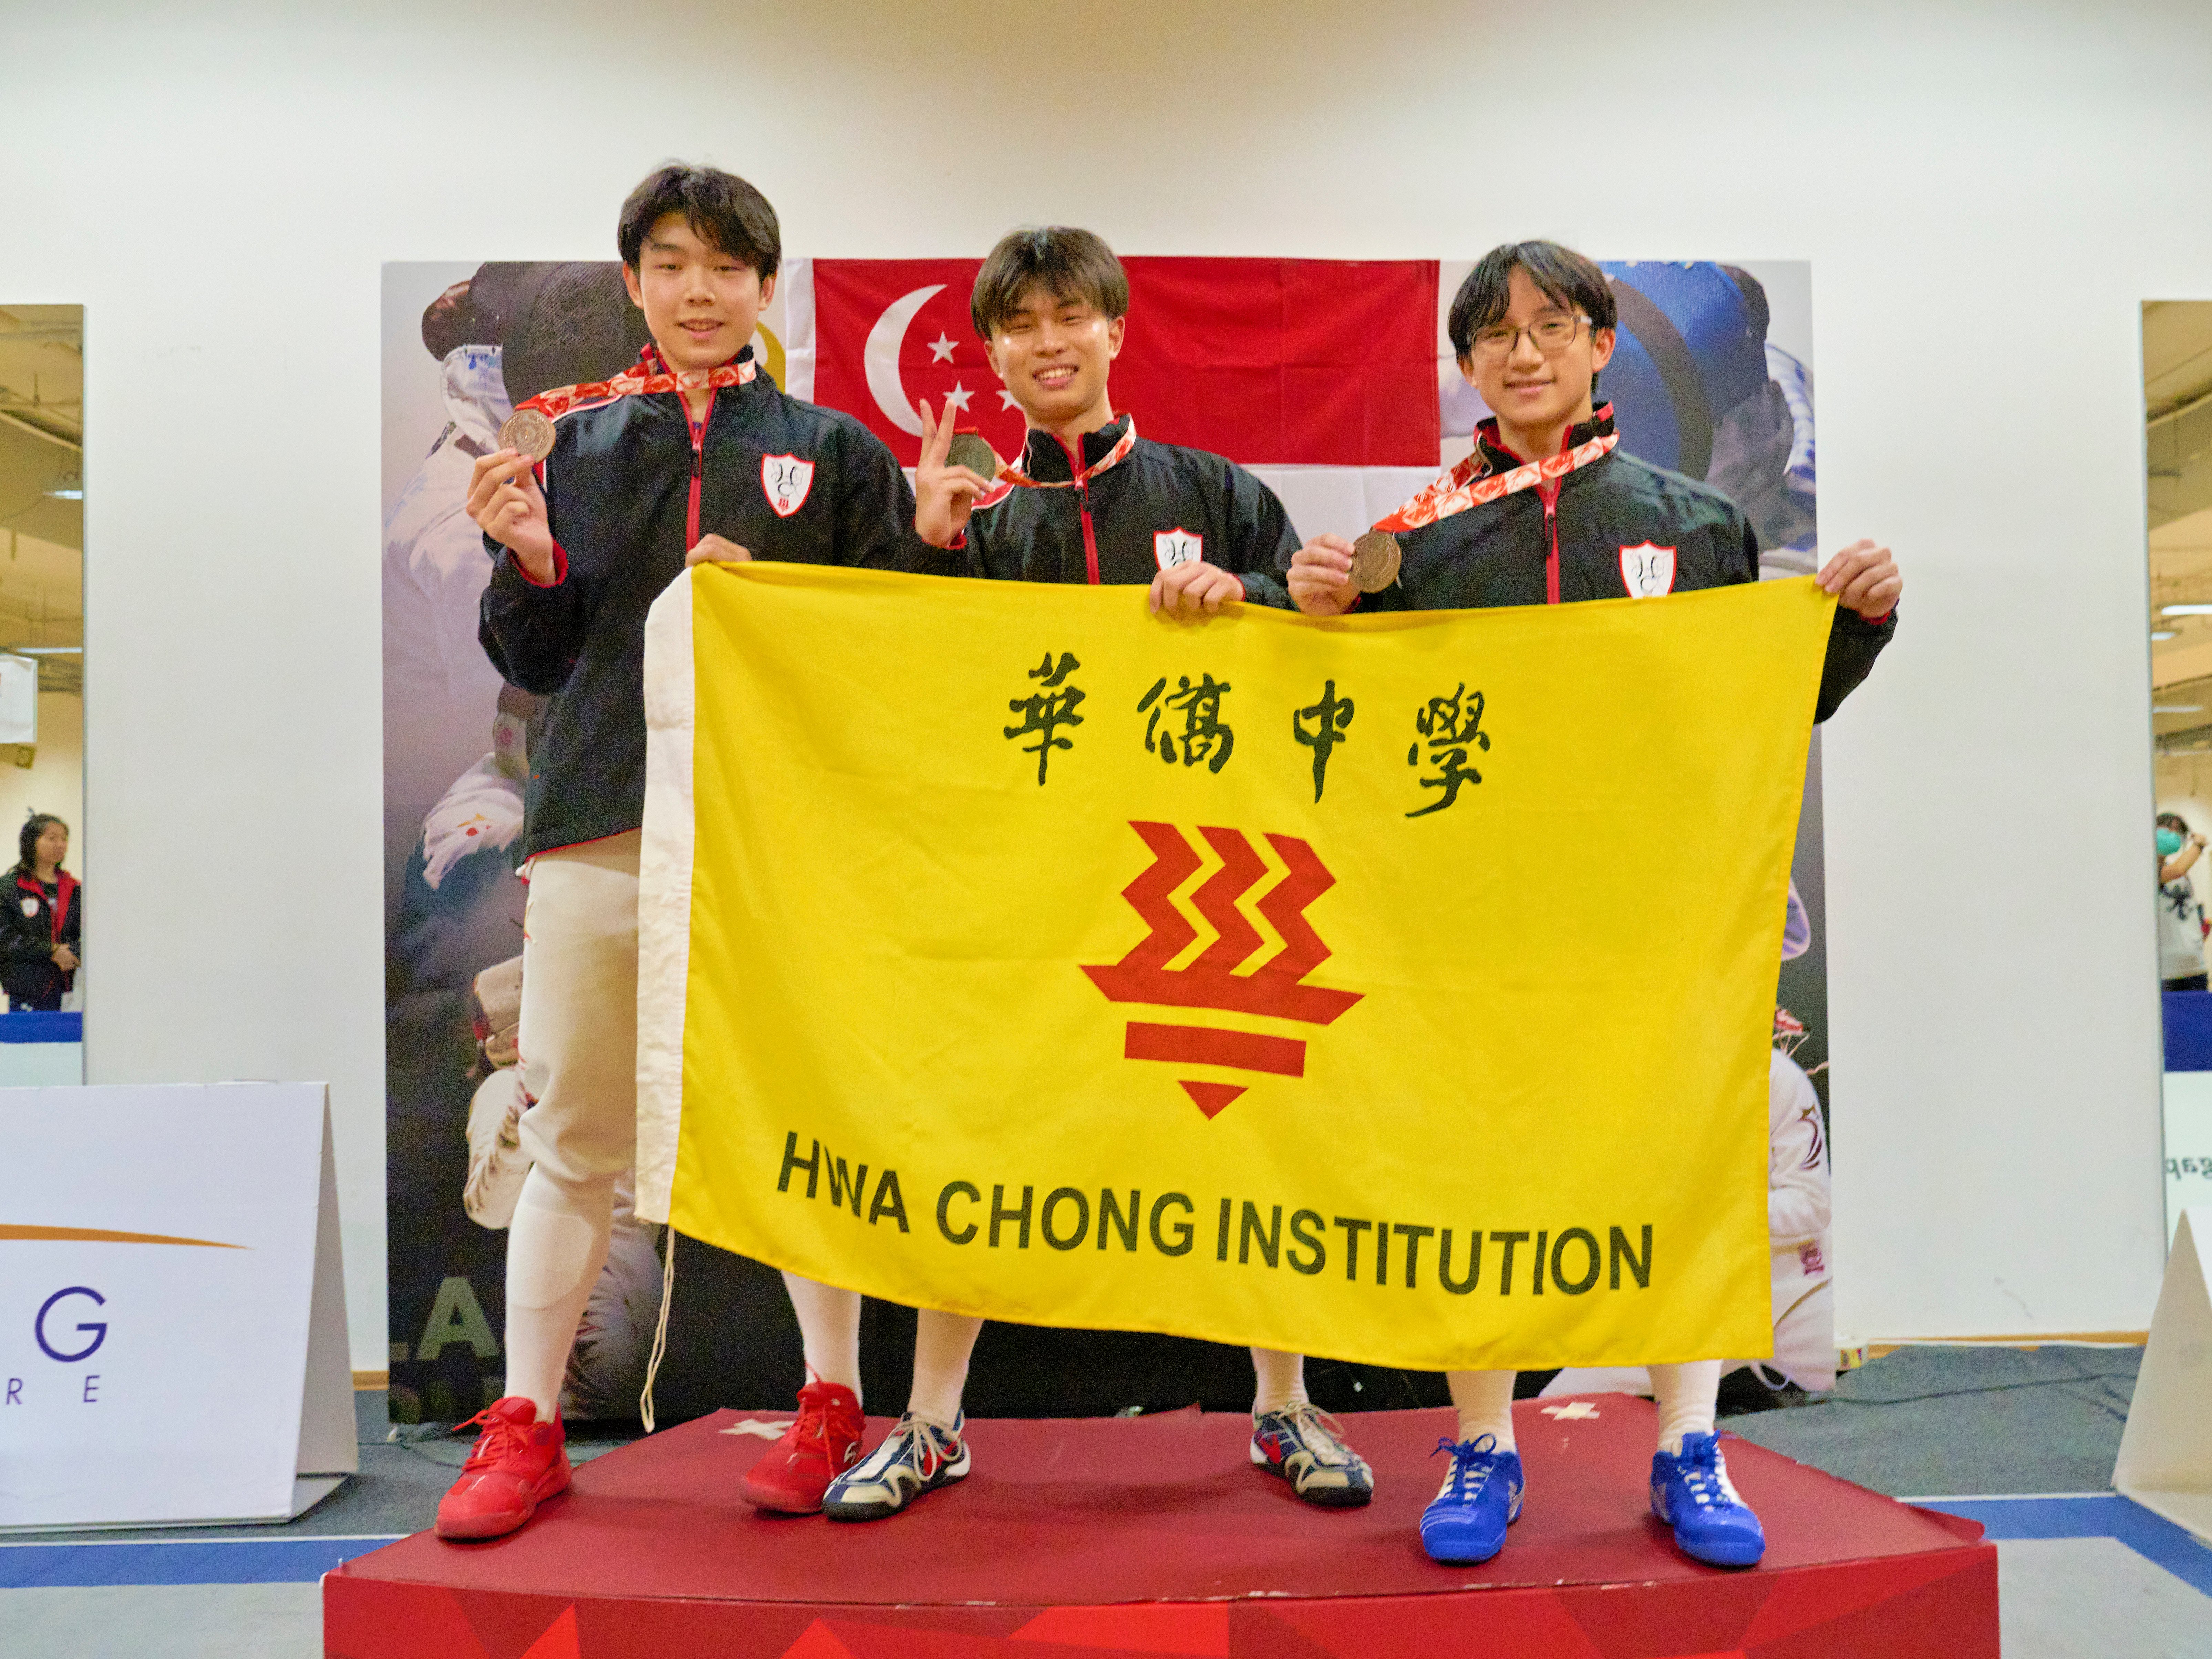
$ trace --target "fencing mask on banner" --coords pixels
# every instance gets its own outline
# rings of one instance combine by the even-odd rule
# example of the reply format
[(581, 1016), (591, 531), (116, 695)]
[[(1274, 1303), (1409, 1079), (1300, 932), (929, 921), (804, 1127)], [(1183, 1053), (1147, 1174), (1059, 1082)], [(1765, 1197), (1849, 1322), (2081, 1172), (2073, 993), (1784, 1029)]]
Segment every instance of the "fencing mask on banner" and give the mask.
[(422, 334), (426, 349), (434, 358), (442, 361), (451, 351), (464, 344), (501, 346), (513, 319), (518, 288), (523, 276), (534, 267), (514, 262), (491, 262), (481, 264), (471, 276), (446, 289), (426, 308), (422, 319)]
[(633, 366), (649, 338), (641, 312), (629, 301), (617, 261), (542, 263), (522, 267), (503, 343), (502, 370), (511, 403), (518, 404), (545, 390), (608, 378)]

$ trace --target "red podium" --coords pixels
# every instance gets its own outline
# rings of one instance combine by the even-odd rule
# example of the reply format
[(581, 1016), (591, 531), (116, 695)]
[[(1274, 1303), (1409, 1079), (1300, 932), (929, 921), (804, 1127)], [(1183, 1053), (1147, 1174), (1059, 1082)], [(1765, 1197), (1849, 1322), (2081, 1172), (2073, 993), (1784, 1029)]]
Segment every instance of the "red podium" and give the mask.
[(739, 1475), (766, 1447), (762, 1419), (722, 1412), (592, 1461), (529, 1528), (503, 1540), (453, 1546), (423, 1534), (349, 1562), (323, 1581), (328, 1659), (1091, 1659), (1143, 1655), (1217, 1659), (1445, 1659), (1479, 1655), (1527, 1659), (1999, 1659), (1996, 1552), (1975, 1523), (1909, 1507), (1736, 1439), (1726, 1443), (1731, 1477), (1767, 1528), (1766, 1560), (1754, 1571), (1711, 1570), (1682, 1558), (1648, 1510), (1645, 1486), (1655, 1424), (1648, 1401), (1601, 1395), (1516, 1406), (1529, 1497), (1503, 1554), (1481, 1568), (1439, 1567), (1421, 1553), (1416, 1521), (1445, 1473), (1432, 1450), (1455, 1424), (1446, 1410), (1357, 1414), (1346, 1426), (1376, 1471), (1377, 1498), (1363, 1510), (1316, 1510), (1249, 1462), (1247, 1419), (1188, 1412), (1133, 1419), (984, 1420), (970, 1425), (975, 1473), (890, 1521), (858, 1525), (757, 1515), (734, 1496)]

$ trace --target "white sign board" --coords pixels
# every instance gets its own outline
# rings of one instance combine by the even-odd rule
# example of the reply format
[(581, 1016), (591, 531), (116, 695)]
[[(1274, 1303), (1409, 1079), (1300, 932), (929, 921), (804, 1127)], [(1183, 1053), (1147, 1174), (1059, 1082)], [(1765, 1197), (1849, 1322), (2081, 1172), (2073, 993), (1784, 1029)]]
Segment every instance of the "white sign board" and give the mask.
[(326, 1089), (319, 1084), (0, 1089), (0, 1528), (285, 1520), (337, 1484), (334, 1478), (357, 1468)]
[(2176, 1230), (2112, 1478), (2116, 1490), (2212, 1542), (2212, 1206), (2185, 1210)]

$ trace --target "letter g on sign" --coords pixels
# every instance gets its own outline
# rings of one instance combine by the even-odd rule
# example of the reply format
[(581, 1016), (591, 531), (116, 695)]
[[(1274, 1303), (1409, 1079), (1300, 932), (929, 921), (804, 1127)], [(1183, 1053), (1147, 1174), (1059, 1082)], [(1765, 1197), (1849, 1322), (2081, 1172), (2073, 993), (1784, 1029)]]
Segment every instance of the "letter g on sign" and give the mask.
[(34, 1322), (34, 1336), (40, 1349), (51, 1358), (64, 1364), (77, 1363), (92, 1356), (104, 1342), (109, 1327), (104, 1322), (76, 1324), (76, 1330), (80, 1334), (89, 1334), (91, 1340), (83, 1348), (73, 1352), (60, 1352), (48, 1341), (46, 1328), (47, 1316), (64, 1298), (77, 1296), (89, 1297), (95, 1304), (104, 1306), (104, 1297), (90, 1287), (76, 1286), (58, 1291), (42, 1304)]

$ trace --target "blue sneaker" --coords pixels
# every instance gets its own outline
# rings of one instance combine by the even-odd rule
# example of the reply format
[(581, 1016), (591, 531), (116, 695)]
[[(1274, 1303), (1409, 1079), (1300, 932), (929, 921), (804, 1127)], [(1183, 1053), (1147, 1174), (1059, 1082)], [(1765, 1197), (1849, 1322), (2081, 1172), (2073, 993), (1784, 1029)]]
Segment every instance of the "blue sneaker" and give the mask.
[(1448, 1437), (1440, 1440), (1436, 1451), (1451, 1453), (1451, 1468), (1437, 1498), (1425, 1509), (1420, 1523), (1420, 1539), (1431, 1559), (1447, 1564), (1476, 1564), (1489, 1560), (1502, 1549), (1508, 1527), (1521, 1513), (1524, 1487), (1522, 1464), (1516, 1452), (1498, 1452), (1495, 1437), (1486, 1433), (1474, 1441), (1456, 1443)]
[(1321, 1507), (1353, 1507), (1367, 1504), (1373, 1497), (1371, 1467), (1350, 1447), (1336, 1419), (1307, 1401), (1282, 1411), (1255, 1414), (1250, 1449), (1250, 1462), (1288, 1480), (1297, 1498)]
[(1729, 1481), (1716, 1434), (1686, 1435), (1680, 1455), (1655, 1452), (1650, 1479), (1650, 1502), (1654, 1515), (1673, 1528), (1676, 1546), (1692, 1558), (1711, 1565), (1736, 1567), (1755, 1565), (1764, 1555), (1764, 1531), (1755, 1513), (1744, 1503)]
[(835, 1521), (866, 1521), (894, 1516), (922, 1494), (966, 1478), (972, 1462), (963, 1437), (964, 1412), (950, 1431), (906, 1413), (874, 1452), (835, 1478), (823, 1493), (823, 1513)]

